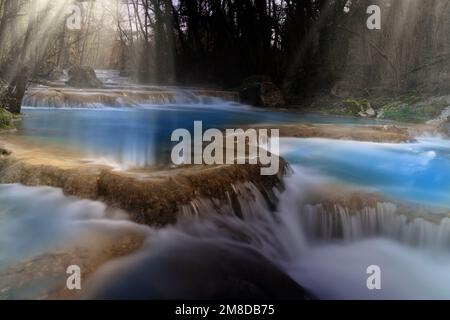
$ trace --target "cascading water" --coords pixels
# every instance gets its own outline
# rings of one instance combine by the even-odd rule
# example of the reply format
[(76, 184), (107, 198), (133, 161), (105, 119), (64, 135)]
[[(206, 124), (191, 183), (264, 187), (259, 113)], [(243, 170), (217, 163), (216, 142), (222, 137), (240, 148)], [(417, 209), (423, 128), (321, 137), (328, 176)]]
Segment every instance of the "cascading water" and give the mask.
[[(450, 266), (450, 219), (445, 216), (446, 208), (426, 208), (430, 201), (423, 197), (415, 199), (417, 203), (405, 204), (403, 197), (388, 196), (389, 184), (379, 184), (379, 179), (367, 180), (375, 173), (366, 174), (358, 187), (355, 174), (350, 176), (324, 174), (325, 165), (313, 166), (323, 155), (306, 153), (310, 157), (315, 157), (316, 161), (299, 161), (299, 153), (293, 151), (313, 143), (323, 144), (322, 140), (315, 141), (296, 139), (282, 142), (282, 155), (297, 161), (293, 168), (294, 174), (285, 180), (286, 190), (279, 195), (278, 207), (275, 212), (270, 212), (258, 190), (252, 186), (238, 187), (240, 215), (236, 215), (231, 204), (218, 204), (214, 199), (200, 199), (182, 211), (186, 217), (174, 227), (157, 232), (152, 239), (160, 239), (145, 247), (132, 260), (136, 268), (143, 270), (148, 263), (160, 263), (161, 256), (151, 254), (154, 250), (163, 252), (174, 249), (166, 243), (183, 239), (182, 250), (195, 251), (196, 258), (208, 259), (208, 252), (197, 247), (198, 241), (208, 243), (213, 246), (227, 247), (231, 251), (245, 248), (258, 253), (289, 275), (316, 297), (328, 299), (406, 299), (444, 299), (450, 297), (450, 278), (447, 271)], [(374, 168), (381, 175), (389, 173), (395, 183), (403, 180), (403, 186), (413, 193), (415, 188), (419, 189), (432, 186), (441, 187), (438, 170), (447, 166), (448, 143), (438, 139), (420, 139), (416, 143), (405, 145), (369, 144), (379, 153), (386, 152), (393, 163), (393, 167), (380, 164)], [(331, 167), (338, 165), (331, 160), (337, 159), (342, 166), (345, 152), (365, 155), (370, 145), (363, 143), (334, 141), (334, 154), (328, 154)], [(366, 288), (367, 266), (378, 265), (383, 272), (383, 291), (371, 291)], [(124, 260), (101, 270), (99, 278), (120, 274), (130, 267), (130, 260)], [(417, 175), (406, 175), (402, 171), (436, 173), (431, 180), (417, 179)], [(99, 280), (94, 290), (101, 298), (109, 295), (101, 289), (103, 282)], [(407, 168), (396, 171), (397, 176), (392, 176), (396, 161), (406, 164)], [(193, 262), (186, 259), (174, 260), (183, 268)], [(334, 200), (325, 197), (321, 204), (320, 196), (331, 193), (340, 195)], [(115, 292), (120, 291), (124, 283), (118, 283), (107, 288)], [(358, 173), (358, 160), (354, 156), (351, 160), (354, 172)], [(440, 192), (438, 204), (444, 204), (446, 195)], [(352, 200), (352, 193), (356, 193), (361, 201)], [(361, 160), (360, 165), (364, 168), (369, 167)], [(132, 284), (139, 287), (137, 278)], [(427, 155), (432, 152), (436, 155), (431, 158)], [(414, 180), (409, 185), (405, 179)], [(218, 271), (218, 277), (226, 275)], [(187, 275), (194, 278), (195, 274)]]
[[(228, 273), (215, 265), (216, 255), (225, 250), (230, 254), (245, 251), (239, 263), (252, 263), (245, 259), (257, 253), (263, 257), (257, 259), (259, 264), (272, 264), (289, 275), (312, 294), (319, 298), (342, 299), (413, 298), (450, 298), (450, 279), (445, 268), (450, 267), (450, 255), (447, 249), (450, 237), (449, 219), (443, 219), (440, 224), (428, 222), (421, 218), (407, 217), (397, 212), (397, 205), (380, 202), (373, 207), (359, 208), (336, 206), (335, 210), (327, 211), (325, 206), (308, 204), (305, 190), (317, 186), (317, 178), (307, 176), (298, 168), (294, 168), (295, 174), (286, 180), (286, 191), (280, 194), (278, 211), (271, 212), (259, 191), (251, 185), (239, 187), (239, 206), (243, 215), (234, 214), (231, 204), (218, 204), (214, 199), (199, 199), (189, 207), (181, 209), (185, 216), (175, 227), (168, 227), (154, 233), (143, 248), (133, 256), (108, 264), (96, 274), (89, 296), (95, 298), (124, 297), (125, 292), (136, 297), (164, 297), (173, 293), (176, 298), (199, 297), (206, 293), (199, 291), (204, 275), (191, 269), (193, 264), (201, 269), (205, 266), (211, 267), (206, 277), (216, 283)], [(367, 266), (378, 264), (386, 273), (382, 292), (369, 291), (366, 286)], [(185, 287), (179, 276), (174, 276), (175, 270), (154, 270), (152, 266), (159, 265), (166, 266), (169, 253), (181, 256), (170, 258), (170, 265), (175, 265), (189, 281), (189, 286)], [(236, 262), (222, 261), (222, 267), (233, 269)], [(135, 274), (124, 281), (122, 276), (133, 269)], [(284, 287), (286, 279), (280, 281), (272, 285)], [(159, 283), (156, 292), (151, 281), (157, 279)], [(173, 276), (181, 283), (168, 281)], [(189, 252), (191, 256), (187, 257), (182, 252)], [(425, 271), (431, 275), (420, 275)], [(120, 279), (111, 283), (110, 279)], [(270, 272), (263, 276), (271, 277)]]
[(54, 108), (59, 109), (96, 109), (139, 108), (159, 106), (184, 105), (193, 105), (197, 106), (212, 105), (227, 105), (230, 107), (239, 105), (239, 95), (237, 92), (212, 90), (201, 90), (193, 88), (182, 88), (132, 84), (128, 78), (120, 76), (118, 71), (110, 70), (98, 70), (95, 72), (104, 85), (101, 89), (84, 89), (68, 88), (64, 86), (68, 79), (66, 73), (62, 76), (60, 80), (51, 84), (55, 87), (40, 86), (32, 87), (28, 90), (23, 100), (23, 108), (42, 109)]
[[(47, 88), (33, 88), (25, 98), (23, 112), (25, 116), (20, 123), (18, 135), (24, 138), (28, 142), (39, 146), (51, 145), (60, 149), (79, 153), (84, 160), (95, 163), (109, 165), (119, 169), (129, 169), (149, 166), (170, 164), (171, 135), (174, 130), (181, 128), (193, 131), (194, 121), (202, 121), (204, 130), (211, 128), (244, 128), (250, 124), (303, 122), (326, 123), (373, 123), (371, 119), (338, 118), (315, 116), (308, 116), (287, 112), (261, 111), (257, 109), (227, 101), (226, 97), (220, 97), (204, 96), (211, 93), (192, 90), (184, 90), (179, 95), (154, 88), (150, 96), (164, 100), (166, 93), (175, 100), (155, 104), (148, 100), (148, 95), (142, 98), (139, 90), (121, 89), (108, 89), (92, 91), (68, 89), (63, 93), (53, 89), (50, 95)], [(85, 108), (79, 108), (79, 103), (84, 104)]]
[[(225, 297), (296, 298), (312, 297), (337, 299), (358, 298), (450, 298), (450, 278), (447, 271), (450, 266), (450, 238), (449, 199), (450, 143), (442, 138), (418, 138), (415, 142), (404, 144), (387, 144), (315, 139), (281, 139), (281, 155), (291, 163), (294, 174), (286, 179), (284, 192), (274, 191), (278, 196), (276, 210), (270, 210), (266, 199), (253, 184), (235, 185), (235, 198), (230, 197), (228, 201), (201, 198), (180, 209), (181, 218), (177, 225), (154, 230), (119, 219), (102, 204), (66, 198), (56, 189), (13, 186), (0, 186), (0, 246), (6, 250), (0, 250), (0, 288), (11, 287), (9, 270), (22, 269), (19, 265), (37, 257), (46, 262), (49, 254), (96, 242), (101, 250), (126, 234), (140, 235), (144, 245), (133, 254), (117, 259), (118, 254), (102, 260), (95, 266), (100, 268), (89, 278), (85, 295), (94, 298), (221, 298)], [(167, 162), (170, 133), (177, 128), (191, 129), (194, 120), (203, 120), (205, 127), (227, 128), (255, 123), (299, 121), (324, 123), (349, 122), (353, 120), (301, 116), (288, 113), (263, 112), (208, 97), (201, 103), (191, 104), (181, 100), (162, 106), (151, 106), (133, 96), (135, 108), (116, 108), (122, 103), (130, 107), (128, 92), (151, 90), (158, 92), (158, 88), (134, 88), (125, 80), (105, 72), (99, 74), (107, 87), (98, 109), (73, 110), (75, 103), (65, 101), (68, 96), (86, 101), (79, 93), (67, 92), (45, 98), (46, 94), (27, 98), (31, 107), (24, 110), (25, 116), (19, 128), (18, 136), (42, 146), (48, 144), (77, 151), (94, 162), (106, 161), (124, 169)], [(366, 268), (371, 265), (379, 265), (383, 272), (383, 291), (369, 291), (366, 286)], [(21, 288), (0, 293), (0, 297), (36, 297), (38, 291)], [(30, 281), (37, 288), (55, 287), (54, 283)], [(128, 255), (140, 246), (136, 245), (122, 255)]]
[[(382, 192), (370, 201), (346, 201), (346, 197), (354, 190), (354, 184), (345, 186), (344, 182), (297, 164), (293, 166), (293, 175), (285, 179), (285, 191), (278, 193), (278, 205), (275, 211), (270, 211), (267, 201), (256, 187), (251, 184), (235, 185), (239, 211), (231, 198), (227, 204), (213, 199), (198, 199), (188, 206), (179, 209), (182, 217), (177, 225), (159, 230), (146, 229), (144, 233), (147, 240), (142, 248), (130, 256), (109, 262), (95, 272), (88, 282), (86, 297), (97, 298), (121, 298), (130, 297), (143, 298), (235, 297), (253, 295), (261, 297), (311, 297), (338, 299), (357, 298), (450, 298), (450, 277), (446, 274), (450, 263), (448, 248), (450, 236), (450, 220), (440, 214), (425, 220), (422, 209), (416, 217), (414, 211), (404, 212), (399, 204), (383, 199)], [(84, 201), (72, 203), (53, 189), (31, 188), (4, 186), (5, 190), (10, 190), (0, 201), (10, 201), (2, 207), (11, 209), (2, 212), (28, 212), (25, 221), (43, 221), (50, 244), (55, 243), (54, 234), (69, 239), (89, 239), (84, 232), (81, 236), (76, 226), (95, 225), (94, 234), (105, 229), (104, 238), (112, 231), (107, 226), (112, 223), (128, 224), (122, 221), (104, 220), (107, 215), (103, 205)], [(384, 271), (383, 291), (368, 291), (366, 287), (366, 267), (374, 264), (380, 266)], [(23, 248), (38, 248), (15, 259), (8, 258), (11, 264), (24, 258), (57, 250), (48, 245), (30, 246), (26, 240)], [(36, 206), (35, 198), (46, 203), (40, 206), (56, 214), (49, 216), (51, 223), (47, 223), (41, 211), (27, 210), (22, 206)], [(15, 215), (8, 214), (16, 221), (3, 224), (10, 232), (28, 226)], [(333, 205), (328, 198), (323, 201), (313, 195), (330, 192), (340, 192), (340, 197)], [(371, 198), (376, 186), (371, 184), (371, 188), (357, 188), (358, 196)], [(257, 291), (238, 290), (245, 281), (250, 281)], [(293, 285), (287, 274), (310, 293), (306, 293)], [(10, 193), (16, 193), (33, 201), (19, 201)], [(270, 285), (273, 290), (261, 284), (268, 278), (273, 279)], [(202, 284), (205, 277), (214, 285), (205, 288)], [(228, 277), (233, 277), (233, 284), (220, 282)], [(125, 230), (139, 230), (138, 226), (131, 224)], [(292, 153), (292, 148), (282, 148), (283, 152)], [(85, 210), (94, 212), (94, 220)], [(8, 242), (17, 241), (17, 233)], [(442, 145), (433, 140), (430, 146)], [(247, 265), (249, 269), (243, 270), (239, 265)], [(305, 141), (298, 139), (298, 143), (301, 147)], [(426, 166), (433, 166), (433, 161), (428, 161)], [(398, 150), (403, 150), (404, 146), (398, 146)], [(71, 232), (63, 232), (67, 227)]]
[(229, 107), (238, 106), (239, 98), (236, 93), (215, 91), (198, 91), (185, 89), (155, 88), (150, 90), (134, 89), (127, 88), (123, 89), (100, 89), (94, 90), (35, 88), (31, 88), (28, 92), (23, 101), (23, 109), (46, 109), (50, 108), (61, 109), (113, 109), (146, 108), (157, 106), (190, 105), (199, 106), (218, 104), (228, 105)]
[(384, 237), (398, 241), (404, 244), (438, 250), (442, 250), (450, 246), (450, 218), (443, 218), (440, 223), (435, 223), (427, 221), (422, 218), (415, 218), (411, 219), (404, 215), (398, 214), (396, 205), (389, 203), (379, 203), (374, 207), (367, 207), (359, 210), (346, 208), (340, 205), (336, 205), (330, 210), (321, 205), (306, 205), (301, 210), (301, 215), (302, 227), (308, 238), (324, 242), (331, 241), (337, 239), (342, 239), (347, 242), (354, 242), (362, 239), (376, 237)]

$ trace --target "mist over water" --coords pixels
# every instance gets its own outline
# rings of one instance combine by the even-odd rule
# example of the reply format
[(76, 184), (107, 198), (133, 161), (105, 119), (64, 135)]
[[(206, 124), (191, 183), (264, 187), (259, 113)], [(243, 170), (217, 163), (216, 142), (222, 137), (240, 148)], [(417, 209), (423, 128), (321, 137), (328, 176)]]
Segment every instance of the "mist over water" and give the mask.
[[(125, 213), (119, 210), (108, 209), (103, 203), (65, 197), (61, 190), (47, 187), (39, 187), (35, 188), (18, 185), (0, 185), (0, 286), (3, 290), (0, 299), (4, 298), (5, 290), (12, 289), (14, 285), (22, 284), (11, 292), (9, 298), (30, 299), (40, 298), (39, 292), (56, 288), (64, 284), (65, 269), (72, 264), (80, 264), (83, 259), (76, 255), (71, 258), (70, 252), (83, 252), (83, 255), (92, 253), (99, 254), (109, 245), (119, 241), (129, 235), (145, 235), (150, 229), (129, 222)], [(58, 257), (68, 258), (67, 265), (53, 265)], [(42, 274), (34, 281), (28, 280), (24, 282), (29, 274)], [(53, 267), (62, 270), (52, 273)], [(63, 278), (55, 280), (62, 274)], [(24, 262), (28, 267), (23, 269)], [(17, 276), (18, 282), (14, 282)]]
[[(332, 244), (320, 246), (301, 256), (298, 262), (287, 266), (285, 270), (295, 279), (322, 299), (442, 299), (450, 299), (450, 279), (448, 271), (450, 267), (450, 257), (448, 252), (443, 252), (437, 256), (402, 245), (397, 242), (380, 238), (347, 244)], [(367, 289), (366, 282), (369, 275), (366, 273), (367, 267), (375, 264), (382, 269), (382, 290), (375, 290), (371, 291)]]

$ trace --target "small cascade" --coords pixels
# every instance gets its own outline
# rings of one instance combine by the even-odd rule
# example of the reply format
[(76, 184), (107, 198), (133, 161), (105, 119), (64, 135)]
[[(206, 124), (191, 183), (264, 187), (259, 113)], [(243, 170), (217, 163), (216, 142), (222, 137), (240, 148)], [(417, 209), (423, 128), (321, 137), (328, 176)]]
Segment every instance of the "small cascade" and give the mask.
[[(420, 248), (435, 251), (446, 251), (450, 244), (450, 218), (441, 215), (426, 220), (420, 208), (415, 212), (409, 207), (384, 201), (368, 193), (342, 195), (341, 199), (332, 204), (328, 202), (311, 204), (309, 200), (310, 195), (303, 192), (314, 188), (303, 174), (295, 173), (293, 177), (289, 177), (286, 182), (286, 189), (283, 193), (275, 192), (272, 200), (268, 202), (259, 189), (251, 184), (236, 185), (234, 195), (229, 196), (227, 202), (211, 199), (198, 199), (181, 209), (182, 216), (186, 218), (180, 230), (189, 230), (197, 236), (208, 237), (216, 236), (243, 242), (262, 253), (275, 262), (297, 259), (301, 255), (317, 245), (335, 243), (351, 244), (370, 239), (388, 239), (411, 248)], [(274, 211), (269, 204), (279, 202), (279, 207)], [(196, 222), (192, 224), (192, 217)]]
[[(76, 238), (91, 223), (96, 226), (111, 226), (112, 230), (122, 230), (143, 233), (148, 241), (134, 254), (100, 268), (93, 276), (93, 290), (87, 293), (97, 297), (107, 296), (128, 283), (121, 275), (133, 273), (136, 292), (152, 293), (152, 281), (142, 284), (144, 291), (140, 290), (142, 279), (154, 279), (164, 274), (161, 287), (182, 295), (184, 289), (195, 290), (197, 284), (185, 287), (177, 281), (174, 285), (170, 280), (177, 276), (180, 268), (187, 273), (183, 277), (196, 283), (203, 280), (196, 269), (192, 271), (189, 266), (201, 264), (208, 271), (210, 279), (222, 279), (229, 270), (236, 270), (237, 266), (250, 263), (267, 268), (267, 276), (287, 274), (301, 286), (322, 298), (337, 298), (346, 296), (329, 288), (332, 279), (344, 279), (350, 283), (365, 284), (365, 268), (372, 263), (378, 263), (392, 271), (397, 283), (409, 283), (416, 275), (415, 271), (404, 275), (400, 266), (404, 263), (421, 263), (434, 272), (444, 273), (447, 259), (442, 266), (427, 256), (422, 252), (446, 253), (450, 242), (450, 219), (445, 217), (440, 220), (428, 221), (421, 217), (414, 217), (414, 211), (404, 215), (401, 205), (381, 200), (377, 201), (370, 194), (358, 193), (361, 198), (367, 196), (367, 200), (355, 201), (356, 196), (349, 196), (353, 201), (344, 201), (348, 198), (343, 192), (335, 203), (311, 201), (310, 191), (320, 186), (326, 188), (327, 181), (308, 177), (302, 173), (294, 170), (294, 174), (286, 179), (284, 191), (264, 189), (251, 182), (236, 184), (224, 199), (198, 198), (180, 209), (181, 217), (175, 225), (165, 227), (159, 230), (140, 229), (123, 220), (106, 220), (105, 206), (90, 201), (72, 202), (53, 189), (25, 189), (30, 191), (45, 190), (43, 199), (54, 198), (62, 205), (56, 211), (64, 211), (64, 215), (51, 215), (52, 226), (56, 224), (59, 237), (67, 237), (65, 233), (60, 235), (59, 219), (64, 221)], [(383, 297), (402, 297), (410, 292), (397, 292), (395, 286), (391, 284)], [(12, 195), (7, 194), (0, 202), (6, 204), (6, 214), (15, 219), (17, 215), (8, 211), (15, 207), (8, 202)], [(345, 291), (351, 297), (367, 293), (367, 289)], [(353, 275), (346, 279), (346, 271), (360, 269), (362, 273)], [(210, 263), (226, 264), (226, 268), (212, 268)], [(280, 277), (280, 284), (289, 285), (289, 278)], [(423, 297), (433, 297), (436, 293), (424, 291)], [(221, 259), (224, 254), (228, 257), (236, 255), (236, 260)], [(444, 288), (449, 281), (435, 284)], [(247, 278), (248, 274), (239, 272), (239, 277)], [(102, 237), (94, 227), (96, 239)], [(163, 273), (156, 266), (165, 265)], [(427, 284), (418, 283), (416, 287), (421, 288)], [(84, 214), (88, 214), (88, 221), (84, 222)], [(22, 187), (13, 187), (18, 190), (22, 194)], [(342, 260), (341, 265), (332, 265)], [(50, 225), (45, 223), (44, 229)], [(176, 269), (169, 268), (176, 265)]]
[(42, 81), (31, 87), (24, 98), (23, 107), (46, 108), (88, 108), (92, 109), (105, 108), (115, 108), (136, 107), (142, 105), (176, 105), (180, 104), (189, 105), (199, 105), (203, 104), (207, 105), (229, 103), (240, 103), (240, 97), (238, 91), (225, 91), (184, 87), (145, 85), (135, 83), (127, 77), (122, 76), (118, 70), (95, 70), (97, 77), (103, 84), (102, 89), (77, 89), (67, 86), (68, 76), (68, 71), (64, 70), (62, 75), (59, 80), (53, 81)]
[[(273, 198), (269, 199), (252, 182), (235, 185), (233, 194), (228, 194), (228, 201), (222, 201), (215, 199), (196, 199), (188, 206), (181, 207), (181, 219), (178, 226), (179, 230), (201, 238), (225, 239), (247, 245), (263, 254), (270, 259), (276, 260), (282, 257), (287, 258), (289, 250), (297, 247), (294, 238), (286, 239), (289, 235), (284, 230), (284, 223), (277, 214), (270, 209), (273, 205), (279, 190), (273, 190)], [(294, 245), (287, 247), (289, 243)]]
[(195, 91), (176, 89), (168, 89), (162, 88), (150, 90), (119, 89), (84, 90), (80, 90), (64, 88), (31, 88), (23, 99), (23, 107), (42, 108), (59, 108), (66, 109), (75, 108), (86, 109), (107, 108), (121, 108), (145, 106), (176, 105), (209, 105), (239, 102), (239, 98), (238, 94), (233, 92), (213, 91)]
[(353, 209), (337, 204), (330, 208), (330, 206), (326, 207), (320, 204), (316, 205), (305, 205), (301, 211), (301, 221), (304, 233), (310, 241), (328, 242), (339, 239), (349, 242), (354, 242), (368, 238), (383, 237), (399, 241), (401, 243), (417, 247), (440, 249), (448, 248), (450, 245), (450, 218), (443, 218), (440, 223), (434, 223), (421, 218), (411, 218), (398, 213), (396, 204), (380, 202), (374, 207), (367, 207), (360, 209)]
[(244, 219), (245, 220), (258, 218), (263, 214), (269, 211), (269, 208), (274, 206), (277, 201), (276, 195), (280, 192), (276, 189), (272, 190), (261, 190), (254, 184), (250, 182), (246, 182), (232, 186), (233, 192), (226, 192), (226, 201), (212, 198), (200, 198), (192, 201), (190, 205), (181, 207), (181, 215), (185, 217), (209, 217), (213, 213), (224, 216), (228, 215), (229, 216), (235, 215)]

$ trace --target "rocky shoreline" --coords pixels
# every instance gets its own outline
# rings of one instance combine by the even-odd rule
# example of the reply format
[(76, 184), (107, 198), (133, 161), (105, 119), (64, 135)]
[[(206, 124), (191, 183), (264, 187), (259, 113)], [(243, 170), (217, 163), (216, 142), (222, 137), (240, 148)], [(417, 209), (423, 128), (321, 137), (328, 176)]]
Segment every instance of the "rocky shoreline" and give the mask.
[(3, 144), (0, 160), (0, 183), (6, 184), (19, 183), (28, 186), (49, 186), (62, 189), (65, 195), (101, 201), (111, 206), (119, 208), (131, 213), (132, 221), (153, 226), (160, 226), (176, 222), (180, 209), (198, 198), (207, 198), (229, 203), (233, 206), (238, 206), (236, 190), (235, 185), (250, 183), (258, 189), (264, 196), (268, 205), (274, 205), (275, 198), (273, 190), (282, 188), (282, 181), (286, 168), (286, 163), (282, 161), (281, 170), (277, 176), (261, 176), (260, 171), (261, 167), (257, 165), (190, 166), (139, 171), (117, 172), (108, 167), (84, 163), (79, 159), (66, 155), (50, 153), (42, 150), (35, 151), (23, 150), (27, 147), (16, 142)]

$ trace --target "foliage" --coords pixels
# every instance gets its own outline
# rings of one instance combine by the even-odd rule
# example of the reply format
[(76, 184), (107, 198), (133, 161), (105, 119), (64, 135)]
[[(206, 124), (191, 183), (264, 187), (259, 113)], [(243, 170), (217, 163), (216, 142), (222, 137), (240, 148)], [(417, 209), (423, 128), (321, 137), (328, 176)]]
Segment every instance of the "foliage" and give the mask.
[[(417, 99), (409, 100), (408, 98), (405, 100), (399, 100), (390, 102), (382, 106), (381, 111), (382, 109), (383, 118), (401, 122), (422, 123), (427, 121), (438, 117), (442, 112), (444, 108), (448, 106), (447, 102), (444, 100), (439, 100), (431, 102), (417, 102)], [(412, 100), (415, 103), (411, 103)]]
[[(325, 0), (283, 0), (279, 1), (267, 0), (160, 0), (130, 0), (128, 17), (124, 17), (119, 24), (120, 37), (126, 57), (121, 58), (122, 70), (137, 69), (141, 81), (169, 82), (175, 73), (177, 82), (184, 84), (207, 83), (236, 88), (242, 84), (242, 80), (253, 75), (267, 75), (279, 85), (307, 95), (313, 91), (303, 90), (306, 86), (320, 88), (328, 85), (327, 81), (322, 82), (322, 86), (314, 86), (322, 79), (331, 79), (335, 76), (321, 70), (321, 62), (326, 54), (338, 51), (331, 42), (335, 28), (345, 16), (343, 9), (348, 0), (329, 1)], [(133, 32), (127, 26), (130, 22), (139, 27)], [(134, 41), (134, 36), (143, 41)], [(330, 62), (337, 59), (325, 59)]]
[(12, 127), (12, 122), (13, 118), (12, 114), (3, 108), (0, 107), (0, 129), (7, 129)]
[(377, 118), (402, 122), (418, 123), (422, 123), (439, 117), (445, 108), (449, 107), (449, 104), (445, 98), (430, 98), (419, 94), (415, 92), (410, 92), (401, 96), (389, 98), (390, 97), (356, 98), (349, 98), (342, 100), (330, 97), (322, 97), (317, 99), (311, 103), (301, 107), (302, 111), (328, 115), (351, 116), (358, 116), (362, 110), (367, 110), (370, 106), (377, 112)]
[(364, 112), (366, 110), (371, 107), (371, 106), (370, 102), (366, 99), (345, 99), (342, 103), (347, 111), (346, 113), (354, 115), (356, 115), (360, 112)]

